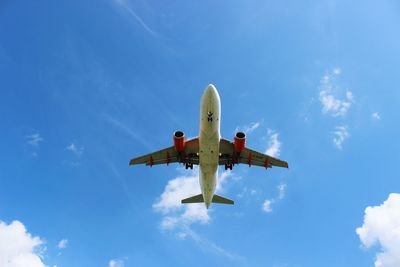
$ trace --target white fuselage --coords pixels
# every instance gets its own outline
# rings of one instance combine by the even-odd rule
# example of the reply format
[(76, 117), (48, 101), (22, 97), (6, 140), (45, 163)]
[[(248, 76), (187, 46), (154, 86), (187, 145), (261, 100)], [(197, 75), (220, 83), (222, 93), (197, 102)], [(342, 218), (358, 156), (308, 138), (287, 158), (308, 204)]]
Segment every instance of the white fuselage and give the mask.
[(201, 189), (206, 207), (208, 208), (212, 200), (216, 188), (219, 160), (220, 129), (220, 107), (221, 107), (219, 94), (213, 85), (209, 85), (204, 92), (201, 99), (200, 110), (200, 122), (199, 145), (199, 159), (200, 175), (199, 177)]

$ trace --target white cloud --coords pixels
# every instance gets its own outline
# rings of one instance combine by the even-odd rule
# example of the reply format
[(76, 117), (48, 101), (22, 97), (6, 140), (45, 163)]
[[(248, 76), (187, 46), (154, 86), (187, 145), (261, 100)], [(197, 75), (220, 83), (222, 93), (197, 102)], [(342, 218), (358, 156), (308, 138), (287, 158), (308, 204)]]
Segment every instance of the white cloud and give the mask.
[(202, 203), (197, 204), (183, 205), (181, 204), (181, 200), (188, 197), (196, 195), (201, 193), (199, 183), (198, 173), (194, 172), (194, 174), (190, 176), (180, 176), (169, 181), (157, 203), (153, 204), (153, 210), (163, 213), (163, 219), (161, 225), (162, 230), (173, 229), (178, 224), (190, 224), (196, 222), (203, 223), (208, 223), (209, 219), (210, 219), (207, 210)]
[(334, 68), (333, 73), (333, 74), (338, 75), (342, 74), (341, 73), (341, 68), (337, 67), (338, 68)]
[(124, 261), (119, 259), (113, 259), (109, 261), (108, 267), (124, 267)]
[(57, 246), (59, 249), (65, 249), (68, 245), (68, 241), (67, 239), (64, 239), (60, 240)]
[(81, 156), (84, 150), (84, 147), (82, 146), (78, 147), (73, 141), (71, 144), (66, 147), (66, 151), (67, 150), (71, 152), (77, 156)]
[(40, 135), (39, 133), (33, 133), (35, 134), (27, 135), (24, 137), (27, 139), (27, 143), (32, 146), (37, 147), (39, 146), (40, 142), (44, 141), (44, 140)]
[[(177, 239), (184, 240), (187, 238), (191, 238), (201, 249), (224, 257), (230, 260), (243, 260), (242, 257), (228, 251), (209, 240), (199, 235), (190, 228), (193, 223), (208, 224), (211, 219), (209, 214), (210, 210), (206, 209), (204, 203), (192, 204), (181, 204), (181, 200), (201, 193), (199, 182), (199, 171), (196, 167), (189, 176), (183, 175), (177, 177), (169, 181), (157, 202), (153, 204), (153, 208), (156, 212), (160, 212), (163, 216), (160, 226), (163, 231), (170, 231), (175, 230), (175, 235)], [(224, 171), (218, 177), (216, 192), (220, 192), (224, 190), (223, 186), (226, 182), (228, 178), (235, 178), (231, 171)]]
[(375, 263), (375, 267), (400, 267), (400, 194), (396, 193), (392, 193), (384, 203), (378, 206), (370, 206), (365, 209), (364, 222), (362, 226), (356, 229), (356, 231), (363, 245), (368, 248), (376, 244), (381, 245), (381, 251), (376, 256)]
[(339, 88), (338, 87), (335, 80), (341, 73), (341, 68), (336, 68), (330, 73), (324, 75), (320, 83), (319, 90), (319, 99), (322, 105), (322, 112), (330, 115), (334, 117), (345, 116), (350, 108), (353, 102), (354, 98), (353, 93), (349, 90), (347, 90), (344, 99), (339, 99), (336, 95)]
[(342, 149), (342, 146), (345, 140), (350, 137), (350, 135), (348, 131), (348, 127), (346, 126), (338, 126), (335, 129), (334, 133), (333, 131), (333, 142), (338, 149)]
[(261, 124), (261, 122), (253, 122), (249, 124), (244, 126), (238, 127), (236, 127), (235, 132), (235, 133), (239, 131), (241, 131), (245, 133), (246, 135), (251, 133), (257, 129)]
[(263, 203), (262, 208), (263, 211), (267, 213), (271, 213), (273, 210), (273, 205), (284, 198), (286, 193), (286, 189), (287, 185), (284, 183), (280, 183), (277, 187), (278, 192), (278, 196), (275, 198), (270, 199), (266, 199)]
[(32, 237), (32, 235), (26, 231), (25, 225), (18, 221), (14, 221), (8, 225), (0, 220), (0, 266), (5, 267), (45, 267), (45, 265), (42, 261), (42, 253), (45, 249), (43, 246), (43, 241), (38, 237)]
[(267, 134), (269, 138), (268, 143), (268, 147), (266, 151), (265, 152), (266, 154), (271, 156), (274, 157), (278, 157), (280, 154), (281, 147), (282, 143), (279, 140), (279, 133), (276, 132), (276, 131), (269, 129), (268, 130)]
[[(161, 224), (161, 228), (164, 230), (168, 230), (173, 229), (177, 226), (185, 225), (186, 226), (196, 223), (206, 224), (209, 222), (210, 218), (208, 211), (203, 203), (182, 205), (181, 200), (201, 193), (199, 182), (199, 174), (198, 169), (195, 169), (190, 176), (179, 176), (169, 181), (158, 201), (152, 205), (154, 210), (163, 214), (163, 218)], [(231, 175), (231, 172), (223, 172), (218, 176), (217, 191), (222, 190), (222, 186), (226, 178)]]
[(273, 199), (269, 200), (271, 199), (266, 199), (263, 204), (262, 207), (263, 211), (267, 212), (268, 213), (272, 212), (273, 208), (272, 210), (272, 205), (275, 201)]
[(380, 120), (381, 118), (380, 114), (378, 112), (374, 112), (371, 114), (371, 118), (376, 120)]

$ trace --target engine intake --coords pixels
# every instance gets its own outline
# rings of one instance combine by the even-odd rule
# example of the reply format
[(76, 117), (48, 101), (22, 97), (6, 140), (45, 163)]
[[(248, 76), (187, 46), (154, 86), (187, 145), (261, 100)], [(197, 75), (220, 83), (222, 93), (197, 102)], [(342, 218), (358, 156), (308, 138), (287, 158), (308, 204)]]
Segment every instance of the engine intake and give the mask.
[(246, 136), (244, 132), (238, 132), (235, 134), (234, 141), (234, 148), (237, 153), (240, 153), (244, 151), (245, 147), (246, 140)]
[(173, 138), (174, 140), (174, 146), (176, 151), (179, 152), (183, 152), (185, 148), (185, 137), (184, 132), (180, 131), (176, 131), (174, 134)]

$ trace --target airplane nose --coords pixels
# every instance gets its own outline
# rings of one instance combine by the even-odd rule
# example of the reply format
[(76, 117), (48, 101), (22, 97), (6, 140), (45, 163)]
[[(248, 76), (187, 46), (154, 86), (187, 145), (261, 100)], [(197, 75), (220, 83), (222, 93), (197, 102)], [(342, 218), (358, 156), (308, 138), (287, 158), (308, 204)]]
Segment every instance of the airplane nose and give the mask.
[(202, 97), (202, 101), (206, 101), (207, 103), (210, 99), (214, 99), (216, 102), (220, 103), (220, 98), (217, 90), (213, 84), (209, 84), (205, 89)]
[(214, 97), (220, 98), (219, 97), (219, 95), (217, 90), (213, 84), (209, 84), (205, 90), (204, 93), (205, 96)]
[(215, 93), (216, 91), (216, 89), (214, 85), (213, 84), (209, 84), (206, 89), (207, 92), (211, 93)]
[(207, 87), (207, 89), (211, 90), (215, 90), (215, 86), (213, 84), (209, 84)]

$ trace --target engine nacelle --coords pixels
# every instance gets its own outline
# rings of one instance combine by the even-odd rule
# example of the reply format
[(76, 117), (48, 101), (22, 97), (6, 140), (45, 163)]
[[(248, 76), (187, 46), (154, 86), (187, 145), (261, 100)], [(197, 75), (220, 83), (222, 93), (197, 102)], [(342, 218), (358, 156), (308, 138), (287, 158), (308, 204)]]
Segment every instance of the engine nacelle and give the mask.
[(246, 136), (244, 132), (238, 132), (235, 134), (234, 141), (234, 148), (237, 153), (240, 153), (244, 151), (245, 147), (246, 140)]
[(185, 148), (185, 137), (184, 132), (180, 131), (176, 131), (174, 134), (173, 138), (174, 140), (174, 146), (176, 151), (179, 152), (183, 152)]

